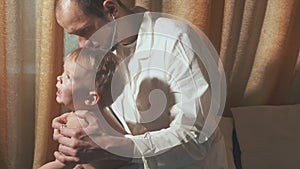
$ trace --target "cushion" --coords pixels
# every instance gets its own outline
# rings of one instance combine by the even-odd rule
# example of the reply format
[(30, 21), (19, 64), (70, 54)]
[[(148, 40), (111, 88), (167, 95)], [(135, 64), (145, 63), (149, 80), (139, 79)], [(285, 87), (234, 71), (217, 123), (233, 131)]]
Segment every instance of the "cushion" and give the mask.
[(281, 106), (260, 106), (242, 107), (232, 108), (232, 111), (238, 140), (240, 147), (241, 153), (242, 169), (292, 169), (299, 168), (300, 152), (300, 105), (283, 105)]

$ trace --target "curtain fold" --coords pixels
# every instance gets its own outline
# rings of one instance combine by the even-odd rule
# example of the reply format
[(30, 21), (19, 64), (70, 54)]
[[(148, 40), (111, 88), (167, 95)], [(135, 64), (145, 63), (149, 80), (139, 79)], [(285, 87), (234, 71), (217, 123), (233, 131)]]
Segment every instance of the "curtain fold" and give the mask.
[(185, 19), (191, 23), (196, 26), (207, 35), (218, 52), (220, 50), (221, 38), (222, 27), (223, 17), (223, 9), (224, 0), (197, 0), (181, 1), (163, 0), (161, 6), (163, 13), (167, 13)]
[(272, 104), (282, 104), (284, 97), (291, 85), (293, 79), (300, 43), (299, 37), (295, 36), (300, 34), (299, 19), (300, 21), (299, 8), (299, 0), (280, 1), (268, 1), (265, 15), (258, 46), (256, 50), (255, 58), (243, 99), (242, 104), (245, 105)]
[(231, 116), (230, 108), (238, 106), (249, 105), (274, 104), (282, 104), (299, 103), (299, 96), (291, 91), (298, 91), (296, 85), (299, 78), (296, 69), (296, 64), (300, 43), (299, 36), (300, 32), (299, 25), (299, 1), (295, 0), (281, 0), (271, 1), (263, 0), (259, 1), (253, 0), (199, 0), (183, 1), (161, 0), (161, 6), (153, 6), (153, 2), (148, 0), (137, 0), (136, 4), (145, 7), (151, 11), (161, 8), (162, 12), (171, 14), (187, 20), (194, 24), (204, 32), (212, 42), (219, 53), (225, 71), (227, 82), (227, 98), (224, 116)]
[(142, 7), (150, 11), (155, 12), (161, 12), (162, 10), (162, 0), (154, 0), (156, 1), (150, 0), (135, 0), (135, 5), (138, 6)]
[(36, 6), (38, 18), (37, 24), (36, 38), (37, 42), (36, 49), (36, 62), (38, 66), (37, 68), (36, 87), (36, 111), (35, 118), (36, 116), (35, 141), (35, 146), (34, 161), (33, 168), (37, 168), (49, 161), (54, 160), (53, 152), (57, 149), (57, 145), (52, 139), (53, 130), (51, 127), (51, 122), (53, 118), (58, 116), (61, 114), (61, 110), (60, 105), (57, 104), (55, 100), (56, 94), (56, 90), (55, 86), (56, 82), (56, 77), (60, 74), (62, 70), (63, 60), (63, 29), (57, 24), (55, 19), (53, 5), (53, 1), (38, 1)]
[(32, 166), (34, 143), (34, 91), (35, 85), (34, 81), (35, 75), (35, 64), (34, 60), (35, 54), (34, 46), (35, 42), (32, 26), (35, 25), (33, 18), (35, 17), (34, 12), (27, 9), (34, 5), (34, 0), (28, 0), (21, 1), (14, 0), (2, 1), (0, 13), (1, 21), (1, 38), (0, 42), (1, 56), (1, 69), (1, 84), (0, 107), (1, 119), (0, 128), (1, 132), (0, 145), (1, 152), (0, 156), (1, 162), (1, 168), (31, 168)]
[(6, 61), (6, 38), (7, 40), (6, 31), (6, 24), (7, 24), (5, 8), (6, 4), (5, 2), (1, 3), (0, 4), (0, 11), (4, 12), (0, 12), (0, 21), (1, 19), (0, 28), (0, 79), (0, 122), (1, 120), (0, 127), (0, 164), (1, 164), (6, 168), (7, 168), (9, 164), (8, 149), (6, 148), (8, 144), (9, 140), (8, 139), (8, 133), (7, 129), (8, 123), (8, 115), (6, 112), (8, 111), (7, 106), (7, 96), (6, 92), (7, 86), (7, 73), (6, 68), (7, 70)]
[[(17, 40), (18, 36), (17, 29), (18, 22), (11, 22), (17, 19), (17, 1), (10, 1), (5, 3), (4, 9), (6, 22), (5, 27), (6, 28), (5, 35), (5, 45), (6, 49), (4, 54), (5, 60), (4, 64), (6, 69), (6, 78), (4, 82), (6, 84), (6, 88), (4, 92), (6, 93), (6, 98), (2, 98), (6, 100), (6, 105), (2, 105), (6, 107), (5, 112), (0, 113), (4, 113), (7, 118), (6, 126), (0, 127), (7, 131), (7, 139), (6, 137), (7, 144), (3, 148), (6, 146), (8, 147), (4, 155), (6, 156), (7, 160), (7, 167), (13, 167), (11, 168), (17, 167), (17, 157), (16, 155), (18, 146), (17, 137), (17, 131), (19, 127), (17, 121), (18, 117), (17, 112), (19, 108), (20, 99), (15, 96), (19, 92), (17, 88), (18, 81), (20, 77), (20, 72), (18, 59), (18, 55), (19, 45)], [(13, 117), (17, 117), (14, 120)], [(16, 70), (13, 69), (16, 68)]]
[(300, 97), (300, 79), (300, 49), (298, 52), (298, 56), (295, 68), (293, 75), (293, 79), (291, 87), (287, 89), (289, 90), (285, 98), (284, 99), (284, 104), (295, 104), (299, 103)]
[(265, 11), (267, 4), (266, 0), (257, 1), (249, 0), (244, 1), (225, 1), (224, 19), (222, 37), (222, 42), (220, 56), (223, 64), (227, 79), (228, 90), (226, 111), (224, 113), (226, 116), (231, 115), (230, 108), (233, 106), (237, 106), (241, 105), (241, 101), (244, 95), (245, 91), (251, 71), (253, 67), (253, 63), (255, 58), (256, 49), (258, 45), (259, 39), (261, 32), (262, 25), (264, 21)]

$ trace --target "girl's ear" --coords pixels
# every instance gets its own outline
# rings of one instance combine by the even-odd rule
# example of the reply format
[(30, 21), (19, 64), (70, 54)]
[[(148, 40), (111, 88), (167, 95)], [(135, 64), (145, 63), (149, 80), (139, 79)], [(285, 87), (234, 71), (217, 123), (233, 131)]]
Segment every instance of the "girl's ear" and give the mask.
[(85, 104), (88, 106), (92, 106), (97, 105), (97, 104), (101, 99), (101, 98), (96, 91), (90, 91), (89, 94), (85, 100)]

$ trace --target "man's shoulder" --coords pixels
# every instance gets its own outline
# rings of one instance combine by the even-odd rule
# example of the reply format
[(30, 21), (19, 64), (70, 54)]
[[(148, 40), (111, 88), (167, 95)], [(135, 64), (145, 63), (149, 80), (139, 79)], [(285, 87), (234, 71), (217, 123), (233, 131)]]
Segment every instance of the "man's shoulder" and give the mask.
[(156, 32), (164, 32), (170, 34), (177, 34), (188, 33), (190, 30), (191, 29), (189, 24), (186, 22), (180, 19), (172, 18), (162, 17), (155, 19), (154, 30)]

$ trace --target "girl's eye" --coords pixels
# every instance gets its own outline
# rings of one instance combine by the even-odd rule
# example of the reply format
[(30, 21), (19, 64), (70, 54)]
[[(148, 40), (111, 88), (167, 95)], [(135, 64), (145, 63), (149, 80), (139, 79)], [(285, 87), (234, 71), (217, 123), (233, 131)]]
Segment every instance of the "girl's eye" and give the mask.
[(70, 76), (67, 74), (63, 73), (62, 75), (62, 79), (70, 79)]

